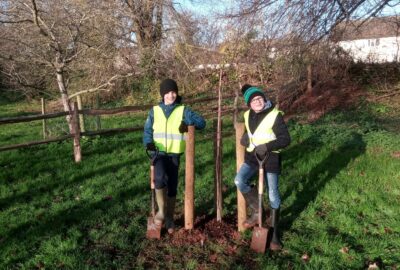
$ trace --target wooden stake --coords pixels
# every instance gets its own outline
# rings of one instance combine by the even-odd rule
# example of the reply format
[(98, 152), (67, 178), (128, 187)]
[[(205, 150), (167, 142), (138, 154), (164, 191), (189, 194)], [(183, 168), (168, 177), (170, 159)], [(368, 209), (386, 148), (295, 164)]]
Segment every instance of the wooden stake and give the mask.
[(194, 182), (195, 178), (194, 171), (194, 159), (195, 147), (194, 143), (195, 135), (195, 126), (189, 126), (188, 129), (186, 141), (186, 149), (185, 156), (186, 160), (185, 177), (185, 197), (184, 201), (185, 207), (184, 219), (185, 225), (185, 230), (189, 230), (193, 229), (194, 219)]
[[(46, 139), (47, 135), (47, 130), (46, 121), (44, 118), (42, 121), (42, 125), (43, 139)], [(44, 98), (41, 98), (41, 103), (42, 115), (44, 115), (46, 113), (45, 102)]]
[(75, 162), (78, 163), (81, 161), (81, 156), (80, 137), (79, 117), (78, 108), (78, 106), (76, 102), (74, 102), (72, 109), (72, 130), (74, 138), (73, 137), (74, 154)]
[[(245, 133), (245, 128), (244, 123), (235, 123), (236, 135), (236, 157), (237, 173), (244, 162), (244, 157), (245, 147), (243, 147), (240, 143), (241, 136)], [(238, 188), (237, 191), (237, 201), (238, 223), (238, 231), (244, 231), (243, 223), (246, 219), (246, 203), (244, 198), (242, 194)]]
[(218, 124), (218, 120), (216, 118), (213, 123), (215, 133), (214, 142), (214, 157), (215, 161), (214, 182), (214, 195), (216, 214), (217, 221), (220, 222), (222, 221), (223, 204), (222, 187), (222, 146), (221, 131)]

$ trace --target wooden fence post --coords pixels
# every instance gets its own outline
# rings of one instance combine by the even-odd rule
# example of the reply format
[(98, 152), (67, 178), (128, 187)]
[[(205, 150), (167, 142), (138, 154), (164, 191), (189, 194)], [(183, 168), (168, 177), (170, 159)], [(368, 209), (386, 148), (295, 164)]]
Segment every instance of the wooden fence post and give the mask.
[[(239, 122), (235, 123), (236, 137), (236, 157), (237, 173), (244, 161), (244, 155), (245, 147), (243, 147), (240, 143), (241, 136), (242, 136), (245, 130), (244, 123), (237, 123)], [(246, 219), (246, 203), (242, 193), (241, 193), (239, 189), (237, 189), (237, 195), (238, 227), (238, 231), (244, 231), (243, 223)]]
[(74, 154), (75, 162), (78, 163), (81, 161), (81, 155), (80, 136), (79, 118), (78, 107), (77, 102), (74, 102), (72, 108), (72, 125), (73, 131), (72, 129), (73, 134), (71, 135), (75, 136), (73, 138)]
[(185, 174), (185, 196), (184, 203), (185, 207), (184, 212), (185, 210), (184, 216), (185, 230), (189, 230), (193, 229), (194, 219), (194, 182), (195, 178), (194, 171), (194, 159), (195, 147), (194, 143), (195, 135), (195, 126), (189, 126), (188, 129), (186, 141), (186, 146), (185, 159), (186, 163)]
[[(43, 119), (42, 121), (42, 125), (43, 139), (46, 139), (47, 135), (47, 132), (46, 119)], [(45, 101), (44, 98), (41, 98), (41, 103), (42, 115), (46, 113)]]
[(219, 126), (216, 118), (213, 122), (214, 132), (215, 130), (214, 143), (214, 157), (215, 161), (214, 182), (215, 203), (216, 215), (217, 221), (222, 221), (223, 204), (222, 189), (222, 138), (221, 133), (222, 119)]
[[(79, 114), (79, 118), (80, 128), (81, 132), (85, 132), (84, 116), (83, 114)], [(77, 98), (78, 110), (82, 110), (82, 100), (80, 95), (77, 95)]]
[[(100, 130), (101, 129), (101, 125), (100, 116), (98, 115), (96, 115), (96, 130)], [(98, 93), (97, 92), (96, 99), (96, 109), (99, 109), (100, 107), (100, 98)]]
[(312, 77), (313, 79), (313, 68), (311, 63), (310, 62), (307, 66), (307, 93), (311, 95), (313, 94)]

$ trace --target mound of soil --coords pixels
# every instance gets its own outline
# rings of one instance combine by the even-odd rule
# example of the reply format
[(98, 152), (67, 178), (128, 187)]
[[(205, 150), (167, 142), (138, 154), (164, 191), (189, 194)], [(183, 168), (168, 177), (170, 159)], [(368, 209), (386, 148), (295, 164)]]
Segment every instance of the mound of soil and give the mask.
[(225, 218), (220, 222), (214, 219), (209, 216), (203, 215), (204, 216), (197, 217), (194, 224), (194, 229), (190, 230), (187, 230), (183, 227), (178, 230), (172, 235), (170, 240), (172, 245), (180, 246), (190, 244), (199, 243), (203, 246), (207, 241), (211, 241), (216, 242), (220, 244), (227, 244), (233, 241), (240, 239), (240, 234), (237, 230), (235, 222), (230, 218)]

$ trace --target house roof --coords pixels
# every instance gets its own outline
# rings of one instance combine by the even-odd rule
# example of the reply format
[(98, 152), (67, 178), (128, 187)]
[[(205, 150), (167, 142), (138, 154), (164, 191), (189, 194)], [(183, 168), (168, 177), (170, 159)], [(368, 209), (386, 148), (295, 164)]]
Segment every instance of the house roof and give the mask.
[(332, 38), (337, 41), (364, 39), (380, 38), (387, 37), (393, 37), (400, 36), (400, 17), (391, 16), (389, 17), (376, 17), (367, 19), (350, 21), (343, 22), (338, 25), (334, 31)]

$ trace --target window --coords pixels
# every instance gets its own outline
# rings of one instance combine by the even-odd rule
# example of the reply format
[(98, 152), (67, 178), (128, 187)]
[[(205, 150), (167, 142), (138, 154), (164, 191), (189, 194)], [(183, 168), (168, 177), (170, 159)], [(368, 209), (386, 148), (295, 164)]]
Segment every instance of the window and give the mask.
[(374, 45), (374, 41), (372, 40), (368, 40), (368, 45), (371, 47), (375, 46)]

